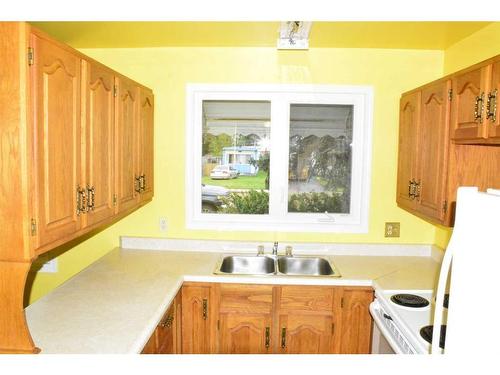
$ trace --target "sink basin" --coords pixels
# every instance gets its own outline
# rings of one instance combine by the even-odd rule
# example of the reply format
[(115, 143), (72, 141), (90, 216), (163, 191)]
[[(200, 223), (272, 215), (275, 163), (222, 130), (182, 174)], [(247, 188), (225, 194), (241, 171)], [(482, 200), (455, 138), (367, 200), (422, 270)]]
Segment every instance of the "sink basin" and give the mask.
[(217, 266), (215, 272), (217, 274), (228, 274), (251, 275), (266, 275), (275, 274), (275, 264), (274, 259), (266, 256), (225, 256)]
[(336, 275), (330, 263), (327, 259), (319, 257), (278, 257), (278, 271), (283, 274), (287, 275), (302, 276), (332, 276)]

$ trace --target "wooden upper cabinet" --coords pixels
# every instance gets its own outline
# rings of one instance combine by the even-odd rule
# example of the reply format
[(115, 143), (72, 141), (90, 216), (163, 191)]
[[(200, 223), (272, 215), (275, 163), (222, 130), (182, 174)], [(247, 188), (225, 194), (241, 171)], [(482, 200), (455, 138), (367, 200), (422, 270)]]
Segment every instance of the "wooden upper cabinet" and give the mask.
[(400, 101), (399, 149), (398, 150), (398, 168), (397, 191), (397, 195), (396, 199), (399, 206), (408, 209), (414, 209), (416, 204), (412, 188), (413, 188), (412, 181), (415, 180), (417, 166), (416, 165), (418, 152), (418, 126), (420, 119), (421, 93), (418, 91), (403, 95)]
[(272, 324), (273, 314), (273, 287), (266, 285), (228, 284), (218, 284), (216, 287), (218, 291), (219, 302), (218, 327), (218, 353), (225, 354), (264, 354), (272, 352), (272, 341), (273, 329)]
[(151, 200), (154, 194), (154, 98), (153, 93), (149, 90), (142, 88), (140, 90), (140, 137), (138, 137), (139, 144), (138, 147), (138, 170), (137, 174), (141, 177), (141, 200)]
[(339, 312), (335, 296), (342, 288), (311, 286), (283, 286), (279, 289), (278, 318), (278, 334), (279, 340), (275, 343), (276, 353), (289, 354), (316, 354), (335, 353), (337, 350), (335, 336), (335, 328), (338, 324)]
[(417, 209), (421, 214), (440, 222), (444, 221), (447, 205), (446, 191), (449, 141), (449, 123), (450, 105), (449, 94), (451, 87), (451, 80), (437, 82), (422, 89), (421, 96), (421, 114), (418, 129), (418, 149), (416, 181), (416, 193)]
[(342, 323), (340, 343), (340, 353), (345, 354), (370, 354), (372, 324), (372, 319), (369, 310), (369, 306), (373, 299), (373, 290), (370, 288), (348, 288), (343, 288), (342, 303)]
[(492, 64), (491, 83), (491, 88), (487, 98), (486, 111), (486, 119), (488, 126), (488, 139), (495, 139), (496, 144), (500, 142), (500, 109), (498, 103), (499, 103), (500, 89), (500, 59)]
[(58, 43), (32, 34), (31, 39), (31, 47), (35, 50), (34, 63), (30, 72), (35, 148), (34, 174), (35, 184), (35, 208), (38, 219), (38, 244), (34, 247), (40, 247), (77, 232), (81, 224), (77, 209), (77, 189), (84, 189), (81, 164), (81, 121), (80, 84), (81, 60), (79, 56), (69, 51)]
[(214, 312), (212, 308), (213, 303), (212, 290), (210, 284), (184, 284), (182, 288), (182, 354), (208, 354), (213, 352), (212, 339), (213, 336), (214, 322), (213, 316)]
[(85, 160), (86, 169), (85, 178), (88, 204), (87, 225), (93, 225), (111, 217), (114, 213), (113, 196), (115, 188), (114, 183), (114, 97), (114, 73), (102, 65), (84, 60), (82, 65), (83, 99), (85, 130), (85, 143), (86, 147)]
[(454, 140), (475, 140), (483, 138), (485, 134), (485, 126), (484, 109), (487, 92), (485, 94), (487, 81), (488, 67), (481, 66), (474, 69), (456, 74), (452, 79), (453, 98), (452, 103), (451, 130), (451, 138)]
[(139, 177), (137, 173), (137, 161), (139, 105), (139, 88), (133, 81), (120, 77), (116, 77), (115, 82), (117, 89), (116, 105), (115, 106), (116, 110), (115, 114), (116, 118), (115, 135), (115, 153), (116, 157), (115, 162), (116, 184), (115, 192), (117, 200), (117, 212), (125, 211), (133, 207), (137, 204), (140, 192), (139, 181)]

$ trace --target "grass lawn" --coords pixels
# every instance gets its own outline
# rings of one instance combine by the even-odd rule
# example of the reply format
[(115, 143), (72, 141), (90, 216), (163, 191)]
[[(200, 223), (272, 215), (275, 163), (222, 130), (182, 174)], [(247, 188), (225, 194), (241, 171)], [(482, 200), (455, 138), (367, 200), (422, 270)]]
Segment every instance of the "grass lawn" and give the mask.
[(214, 180), (207, 176), (202, 177), (202, 184), (209, 185), (222, 186), (229, 189), (265, 189), (265, 181), (267, 174), (263, 171), (259, 171), (256, 176), (240, 176), (236, 179), (224, 180)]

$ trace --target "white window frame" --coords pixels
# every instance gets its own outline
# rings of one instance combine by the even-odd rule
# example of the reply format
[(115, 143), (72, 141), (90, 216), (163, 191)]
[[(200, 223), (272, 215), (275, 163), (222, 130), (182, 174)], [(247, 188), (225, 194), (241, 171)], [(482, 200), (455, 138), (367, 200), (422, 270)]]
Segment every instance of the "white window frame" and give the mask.
[[(291, 84), (187, 84), (186, 91), (186, 174), (185, 182), (186, 224), (187, 229), (258, 231), (320, 232), (340, 233), (368, 233), (370, 199), (372, 139), (373, 89), (369, 86), (354, 86)], [(201, 209), (202, 131), (202, 106), (204, 100), (234, 100), (271, 101), (270, 181), (269, 200), (269, 214), (258, 215), (203, 213)], [(345, 104), (354, 106), (353, 117), (352, 165), (351, 180), (351, 205), (349, 214), (321, 213), (287, 213), (288, 197), (288, 164), (289, 146), (288, 142), (279, 142), (280, 139), (289, 139), (289, 122), (290, 104)]]

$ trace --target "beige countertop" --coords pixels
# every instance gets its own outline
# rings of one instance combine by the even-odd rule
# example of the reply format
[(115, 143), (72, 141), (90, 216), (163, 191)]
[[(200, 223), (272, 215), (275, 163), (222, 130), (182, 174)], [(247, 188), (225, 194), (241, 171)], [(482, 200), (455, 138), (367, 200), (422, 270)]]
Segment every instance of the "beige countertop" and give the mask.
[(214, 268), (223, 253), (182, 251), (140, 250), (116, 248), (112, 251), (45, 296), (26, 308), (26, 318), (35, 344), (45, 353), (139, 353), (147, 341), (184, 281), (322, 285), (348, 285), (371, 286), (385, 290), (406, 289), (431, 290), (435, 285), (440, 263), (430, 256), (389, 256), (327, 255), (340, 273), (341, 278), (328, 278), (277, 276), (250, 277), (213, 275)]

